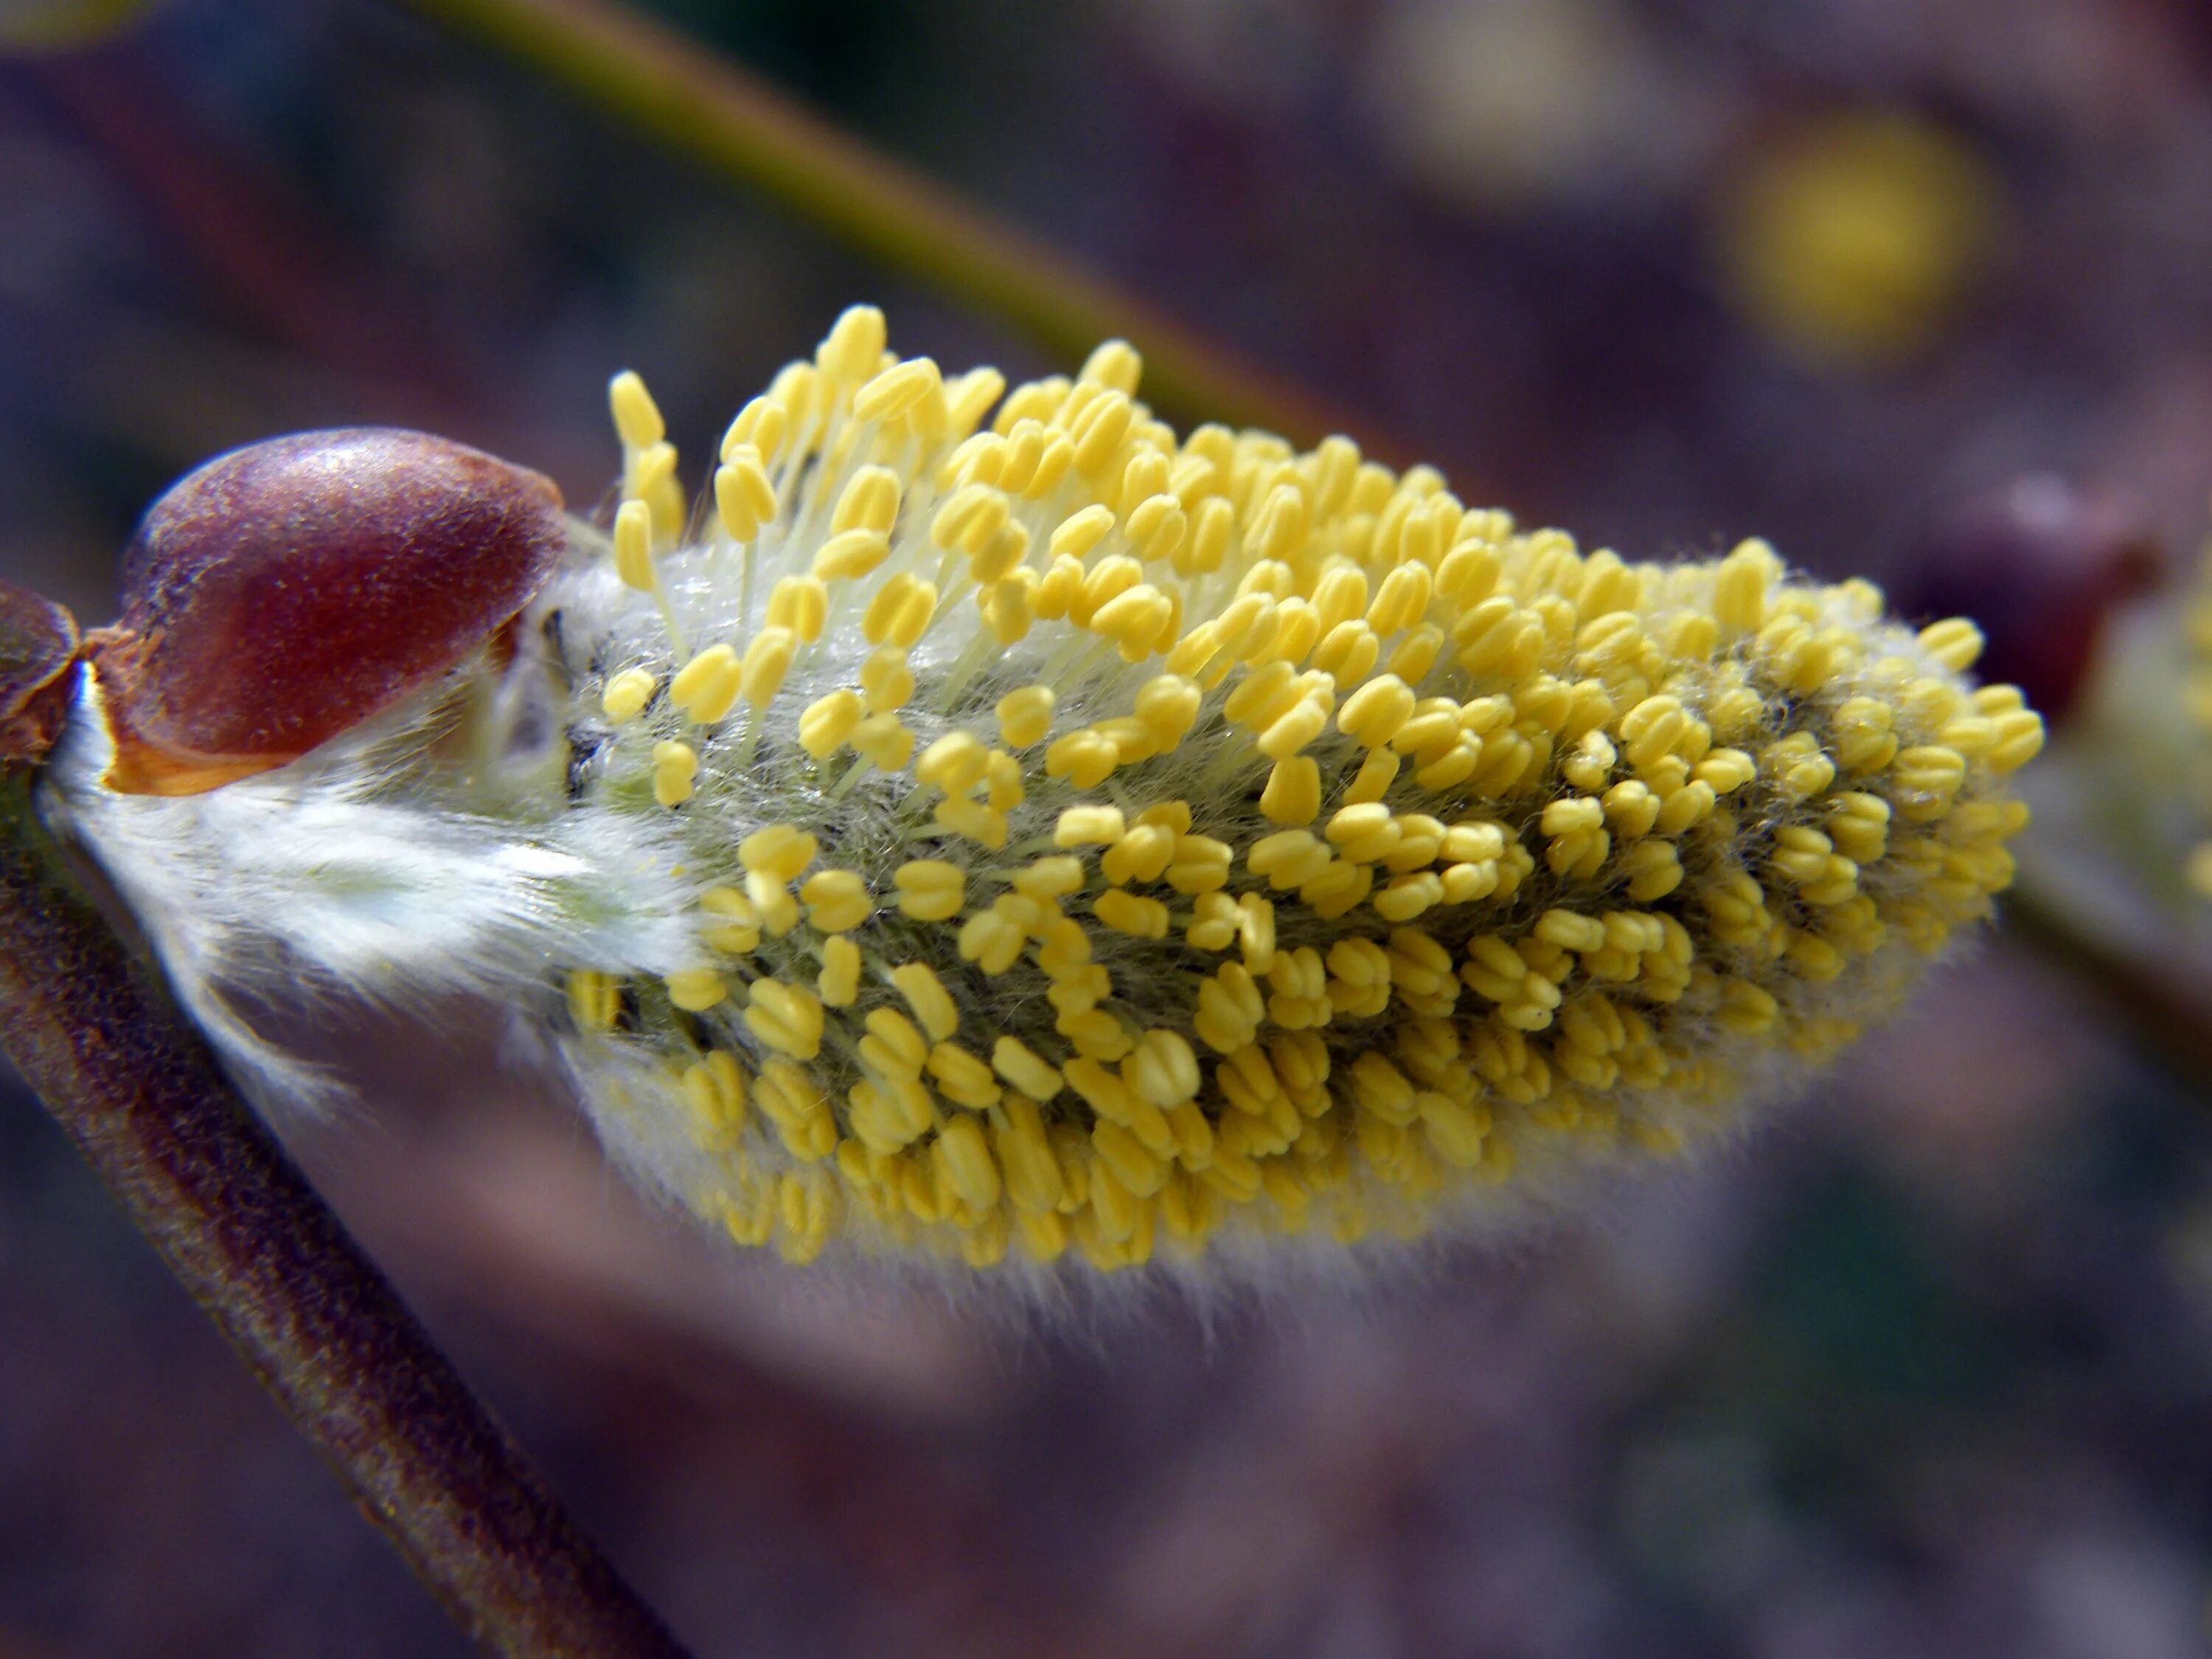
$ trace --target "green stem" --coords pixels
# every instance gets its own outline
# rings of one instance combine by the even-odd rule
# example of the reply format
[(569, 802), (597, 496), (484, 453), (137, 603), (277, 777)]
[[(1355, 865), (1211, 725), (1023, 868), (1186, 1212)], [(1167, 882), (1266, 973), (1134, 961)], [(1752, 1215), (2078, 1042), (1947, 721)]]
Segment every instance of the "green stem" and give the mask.
[(0, 767), (0, 1046), (248, 1365), (463, 1629), (490, 1654), (634, 1658), (680, 1656), (674, 1639), (588, 1540), (265, 1128), (230, 1090), (208, 1048), (180, 1016), (154, 975), (124, 949), (38, 820), (27, 767)]
[(2186, 1083), (2198, 1089), (2212, 1089), (2212, 981), (2178, 963), (2171, 952), (2144, 949), (2109, 935), (2024, 875), (1998, 900), (2001, 923), (2007, 934), (2033, 948), (2039, 957), (2068, 973), (2088, 999), (2101, 1006), (2138, 1044)]
[(1310, 394), (1291, 382), (1243, 362), (935, 183), (838, 131), (750, 72), (678, 33), (608, 0), (404, 0), (414, 9), (530, 65), (580, 98), (631, 124), (671, 148), (775, 198), (836, 240), (1012, 327), (1057, 357), (1079, 360), (1102, 340), (1120, 336), (1137, 346), (1146, 358), (1146, 397), (1171, 416), (1267, 428), (1306, 446), (1344, 425)]

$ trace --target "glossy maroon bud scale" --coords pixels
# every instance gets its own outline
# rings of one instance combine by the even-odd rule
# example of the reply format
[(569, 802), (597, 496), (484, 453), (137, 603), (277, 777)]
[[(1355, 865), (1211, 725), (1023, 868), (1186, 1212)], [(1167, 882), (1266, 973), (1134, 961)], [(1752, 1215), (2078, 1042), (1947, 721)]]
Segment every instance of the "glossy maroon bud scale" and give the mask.
[(0, 580), (0, 765), (41, 763), (60, 735), (73, 694), (80, 640), (75, 619), (65, 608), (21, 587)]
[(249, 446), (212, 459), (173, 486), (146, 514), (125, 556), (121, 619), (86, 641), (118, 745), (107, 785), (126, 793), (191, 794), (287, 763), (447, 674), (494, 638), (540, 588), (559, 558), (566, 533), (558, 489), (544, 477), (437, 436), (391, 428), (350, 428), (297, 434)]
[(2015, 684), (2052, 725), (2063, 724), (2090, 677), (2109, 616), (2157, 584), (2162, 567), (2155, 544), (2136, 514), (2113, 495), (2047, 474), (2028, 474), (1964, 502), (1922, 541), (1908, 567), (1889, 587), (1898, 613), (1934, 618), (1955, 615), (1972, 617), (1987, 641), (1975, 672), (1984, 682)]

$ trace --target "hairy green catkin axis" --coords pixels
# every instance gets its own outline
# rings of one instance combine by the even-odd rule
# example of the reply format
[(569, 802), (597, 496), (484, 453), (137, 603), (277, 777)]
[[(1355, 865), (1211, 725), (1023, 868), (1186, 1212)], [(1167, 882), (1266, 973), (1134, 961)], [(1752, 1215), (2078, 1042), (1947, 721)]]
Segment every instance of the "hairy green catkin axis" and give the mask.
[[(2026, 818), (2002, 780), (2040, 748), (2042, 724), (2012, 688), (1972, 686), (1972, 625), (1900, 626), (1869, 584), (1795, 578), (1762, 542), (1705, 562), (1638, 564), (1459, 501), (1430, 468), (1394, 475), (1337, 438), (1303, 454), (1276, 437), (1206, 426), (1180, 438), (1139, 402), (1136, 354), (1109, 343), (1074, 376), (1018, 387), (889, 354), (881, 315), (859, 307), (736, 417), (696, 529), (659, 411), (635, 375), (612, 383), (624, 492), (609, 536), (574, 526), (568, 558), (524, 614), (513, 661), (483, 660), (335, 748), (185, 802), (128, 799), (105, 788), (96, 721), (64, 770), (71, 817), (113, 866), (125, 842), (215, 848), (231, 888), (270, 894), (251, 915), (193, 901), (175, 874), (138, 878), (171, 951), (216, 981), (255, 984), (268, 946), (398, 1000), (458, 981), (499, 994), (563, 1054), (617, 1157), (737, 1239), (805, 1261), (835, 1246), (1023, 1279), (1056, 1262), (1263, 1266), (1516, 1218), (1725, 1133), (1910, 994), (1924, 966), (2010, 879), (2005, 842)], [(378, 934), (337, 888), (337, 870), (422, 929)], [(241, 1066), (283, 1067), (213, 995)], [(415, 836), (411, 863), (364, 850), (370, 830)]]

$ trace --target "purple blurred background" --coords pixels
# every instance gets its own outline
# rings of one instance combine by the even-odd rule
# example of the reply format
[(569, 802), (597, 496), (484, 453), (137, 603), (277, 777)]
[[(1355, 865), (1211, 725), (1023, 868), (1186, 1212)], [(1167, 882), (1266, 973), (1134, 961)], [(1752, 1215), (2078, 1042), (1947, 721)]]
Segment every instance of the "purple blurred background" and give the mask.
[[(1998, 940), (1765, 1135), (1693, 1175), (1620, 1195), (1596, 1220), (1367, 1294), (1198, 1313), (1168, 1301), (1062, 1329), (1012, 1328), (910, 1289), (832, 1286), (723, 1253), (624, 1190), (561, 1103), (481, 1063), (430, 1054), (363, 1064), (364, 1112), (292, 1136), (318, 1179), (617, 1559), (701, 1654), (1954, 1656), (2154, 1659), (2205, 1651), (2212, 1535), (2212, 1117), (2021, 945)], [(1098, 0), (1052, 7), (671, 0), (659, 9), (862, 134), (1330, 400), (1355, 429), (1444, 466), (1458, 489), (1638, 556), (1711, 550), (1755, 532), (1819, 571), (1872, 574), (1909, 611), (1972, 610), (1991, 620), (2000, 672), (2063, 701), (2094, 641), (2083, 620), (2201, 535), (2212, 470), (2212, 14), (2197, 0)], [(82, 51), (23, 51), (45, 4), (0, 4), (0, 571), (103, 620), (134, 515), (176, 473), (231, 443), (300, 427), (380, 421), (429, 427), (554, 472), (574, 501), (596, 501), (617, 464), (603, 392), (613, 368), (642, 370), (695, 458), (739, 404), (856, 299), (885, 305), (898, 348), (1024, 373), (1068, 367), (841, 251), (784, 213), (581, 111), (557, 89), (372, 0), (173, 0)], [(19, 1088), (0, 1081), (0, 1656), (447, 1655), (464, 1649)]]

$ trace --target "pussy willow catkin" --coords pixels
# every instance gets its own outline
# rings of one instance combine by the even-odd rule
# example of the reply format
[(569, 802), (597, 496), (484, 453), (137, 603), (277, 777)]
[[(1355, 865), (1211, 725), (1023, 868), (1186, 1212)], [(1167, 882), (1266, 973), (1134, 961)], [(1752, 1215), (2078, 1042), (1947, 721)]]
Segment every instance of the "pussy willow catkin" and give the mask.
[(1702, 563), (1633, 563), (1457, 501), (1430, 468), (1395, 475), (1336, 438), (1304, 454), (1274, 437), (1205, 426), (1181, 439), (1138, 401), (1138, 356), (1109, 343), (1077, 375), (1019, 386), (890, 355), (881, 314), (859, 308), (736, 416), (696, 514), (653, 402), (635, 374), (611, 386), (624, 469), (611, 535), (574, 525), (566, 560), (522, 617), (520, 641), (289, 766), (179, 800), (113, 793), (99, 720), (83, 720), (57, 773), (71, 820), (115, 869), (180, 981), (239, 1065), (283, 1088), (302, 1082), (212, 987), (264, 989), (297, 971), (425, 1007), (457, 988), (496, 997), (552, 1037), (615, 1155), (734, 1239), (805, 1261), (835, 1246), (1006, 1272), (1071, 1259), (1102, 1269), (1316, 1253), (1508, 1218), (1722, 1133), (1899, 1003), (1960, 927), (1987, 916), (2026, 811), (2002, 786), (2044, 738), (2017, 691), (1967, 679), (1981, 641), (1969, 622), (1899, 626), (1870, 584), (1797, 578), (1759, 541)]

